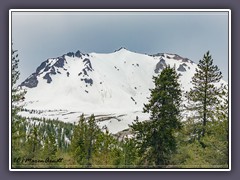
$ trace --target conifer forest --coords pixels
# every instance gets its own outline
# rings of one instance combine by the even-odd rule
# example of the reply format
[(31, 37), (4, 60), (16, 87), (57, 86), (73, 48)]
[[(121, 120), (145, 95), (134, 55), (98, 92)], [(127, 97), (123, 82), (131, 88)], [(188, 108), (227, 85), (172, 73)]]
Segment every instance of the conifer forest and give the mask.
[[(39, 168), (90, 168), (94, 169), (99, 168), (136, 168), (169, 169), (181, 168), (185, 169), (206, 168), (229, 168), (229, 126), (228, 87), (224, 86), (216, 87), (214, 83), (219, 82), (222, 77), (220, 69), (215, 65), (212, 57), (209, 51), (205, 53), (200, 61), (191, 82), (194, 86), (187, 92), (182, 92), (179, 82), (179, 76), (174, 67), (166, 66), (158, 75), (153, 77), (154, 88), (150, 89), (150, 96), (147, 103), (143, 107), (142, 111), (150, 114), (150, 118), (143, 121), (139, 121), (137, 116), (127, 130), (114, 134), (110, 133), (107, 127), (100, 128), (97, 124), (97, 120), (94, 114), (87, 116), (83, 113), (79, 118), (76, 123), (64, 122), (57, 119), (37, 118), (20, 116), (19, 112), (24, 111), (24, 107), (17, 104), (24, 99), (26, 92), (19, 89), (16, 83), (19, 78), (20, 73), (18, 67), (19, 62), (18, 51), (12, 49), (12, 71), (11, 84), (12, 88), (11, 97), (12, 104), (11, 117), (11, 164), (12, 168), (22, 169)], [(182, 108), (186, 109), (190, 112), (187, 120), (183, 121), (181, 115)], [(188, 101), (188, 106), (182, 107), (182, 99), (184, 96)]]

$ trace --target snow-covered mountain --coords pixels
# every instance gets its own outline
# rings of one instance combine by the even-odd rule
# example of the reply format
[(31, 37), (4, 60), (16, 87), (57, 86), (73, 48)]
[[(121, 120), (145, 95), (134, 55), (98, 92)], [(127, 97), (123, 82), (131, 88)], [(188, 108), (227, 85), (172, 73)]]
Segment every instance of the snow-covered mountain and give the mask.
[(191, 86), (191, 79), (195, 72), (196, 64), (192, 61), (175, 54), (164, 53), (160, 53), (153, 55), (149, 55), (132, 52), (124, 48), (120, 49), (108, 54), (96, 53), (85, 54), (78, 51), (76, 53), (70, 52), (59, 57), (48, 59), (41, 64), (32, 75), (29, 76), (20, 86), (26, 89), (27, 93), (24, 100), (26, 111), (21, 112), (22, 116), (33, 117), (57, 118), (60, 120), (68, 122), (74, 122), (78, 121), (78, 117), (83, 113), (88, 116), (94, 113), (98, 121), (99, 126), (107, 126), (112, 133), (116, 133), (129, 127), (127, 126), (133, 122), (137, 115), (140, 121), (148, 119), (149, 114), (142, 114), (143, 104), (148, 102), (147, 97), (151, 96), (149, 89), (154, 87), (152, 77), (160, 73), (163, 68), (167, 65), (174, 66), (180, 75), (180, 81), (183, 91), (188, 91)]

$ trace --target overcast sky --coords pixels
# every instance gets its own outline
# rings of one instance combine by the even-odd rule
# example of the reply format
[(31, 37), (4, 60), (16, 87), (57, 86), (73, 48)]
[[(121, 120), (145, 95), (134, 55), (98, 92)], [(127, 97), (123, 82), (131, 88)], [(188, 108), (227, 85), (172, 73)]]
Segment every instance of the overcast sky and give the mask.
[(224, 76), (224, 80), (228, 80), (228, 12), (12, 12), (12, 35), (13, 47), (18, 50), (20, 61), (19, 67), (21, 75), (20, 82), (26, 79), (31, 73), (35, 72), (36, 68), (44, 61), (49, 58), (60, 56), (68, 52), (75, 52), (79, 50), (84, 53), (89, 53), (93, 52), (102, 53), (109, 53), (121, 47), (124, 47), (131, 51), (150, 54), (161, 53), (174, 53), (192, 60), (197, 63), (203, 56), (203, 54), (210, 50), (214, 63), (218, 65)]

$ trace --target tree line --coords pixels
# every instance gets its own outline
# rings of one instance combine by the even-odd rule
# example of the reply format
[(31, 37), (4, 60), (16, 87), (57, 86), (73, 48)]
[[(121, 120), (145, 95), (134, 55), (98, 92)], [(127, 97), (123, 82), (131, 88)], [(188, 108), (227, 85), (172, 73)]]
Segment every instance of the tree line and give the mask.
[[(208, 51), (199, 62), (195, 73), (192, 79), (192, 87), (189, 92), (182, 92), (179, 83), (179, 76), (174, 67), (166, 66), (159, 75), (152, 77), (155, 87), (150, 90), (150, 95), (148, 103), (144, 104), (143, 112), (150, 113), (150, 118), (140, 122), (137, 117), (129, 127), (131, 133), (131, 137), (120, 138), (110, 133), (107, 127), (100, 129), (96, 121), (94, 114), (87, 118), (82, 114), (77, 124), (66, 123), (56, 120), (50, 120), (43, 118), (25, 118), (18, 115), (18, 113), (23, 107), (16, 105), (24, 98), (25, 92), (15, 85), (19, 77), (18, 65), (19, 61), (17, 51), (12, 50), (12, 92), (11, 155), (13, 168), (228, 168), (229, 156), (229, 149), (228, 140), (229, 136), (228, 119), (228, 90), (226, 86), (221, 85), (215, 86), (222, 78), (221, 72), (217, 66), (213, 64), (213, 59)], [(190, 114), (184, 122), (181, 111), (187, 110)], [(187, 107), (182, 105), (184, 99), (188, 101)]]

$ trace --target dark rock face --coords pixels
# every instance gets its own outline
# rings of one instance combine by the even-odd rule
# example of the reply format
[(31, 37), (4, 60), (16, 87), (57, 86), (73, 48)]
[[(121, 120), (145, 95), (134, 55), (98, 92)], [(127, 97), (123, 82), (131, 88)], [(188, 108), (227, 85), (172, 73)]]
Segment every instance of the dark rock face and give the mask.
[(155, 73), (159, 73), (159, 71), (163, 69), (163, 68), (167, 66), (165, 60), (161, 58), (160, 60), (156, 65), (156, 67), (154, 71)]
[(188, 58), (184, 58), (183, 57), (182, 62), (189, 62), (189, 59)]
[(176, 54), (175, 53), (173, 59), (177, 60), (181, 60), (183, 62), (190, 62), (192, 61), (187, 58), (184, 58)]
[[(60, 68), (66, 71), (68, 70), (64, 67), (67, 62), (65, 58), (66, 55), (70, 57), (74, 57), (76, 53), (70, 52), (69, 53), (54, 59), (53, 60), (56, 61), (54, 64), (50, 63), (52, 60), (52, 59), (48, 59), (46, 61), (42, 62), (40, 66), (37, 68), (35, 73), (34, 73), (28, 78), (23, 82), (22, 82), (20, 86), (25, 86), (29, 88), (33, 88), (37, 86), (38, 84), (38, 82), (37, 77), (41, 74), (45, 74), (42, 78), (47, 80), (47, 83), (51, 83), (52, 81), (51, 75), (52, 77), (52, 75), (61, 74), (61, 73), (58, 68)], [(79, 56), (81, 55), (80, 51), (78, 51), (77, 50), (76, 55)], [(68, 75), (69, 77), (69, 72)]]
[(54, 67), (52, 67), (51, 71), (50, 69), (50, 74), (56, 75), (56, 71)]
[(185, 69), (183, 64), (179, 65), (179, 66), (177, 70), (183, 72), (187, 70)]
[(93, 70), (90, 59), (86, 58), (82, 61), (86, 64), (84, 64), (84, 69), (83, 67), (82, 72), (79, 72), (78, 76), (82, 75), (83, 73), (83, 78), (85, 76), (89, 76), (88, 73), (89, 71), (93, 71)]
[(50, 69), (50, 65), (48, 64), (45, 68), (43, 72), (45, 72), (49, 70)]
[(86, 70), (88, 71), (92, 71), (92, 68), (90, 66), (86, 66), (85, 69)]
[(167, 65), (164, 59), (161, 58), (160, 60), (160, 64), (161, 62), (164, 66), (168, 66)]
[[(36, 70), (36, 74), (38, 74), (38, 75), (43, 73), (44, 72), (48, 71), (51, 67), (50, 68), (50, 64), (48, 64), (49, 60), (47, 60), (42, 63), (41, 64)], [(41, 70), (42, 70), (44, 71), (40, 73)]]
[[(55, 67), (62, 68), (64, 67), (65, 63), (67, 63), (64, 57), (62, 56), (60, 57), (58, 57), (56, 63), (53, 64), (53, 66), (50, 66), (49, 61), (49, 59), (47, 60), (42, 63), (41, 64), (36, 70), (36, 74), (39, 74), (37, 75), (42, 74), (44, 72), (46, 72), (50, 70), (51, 74), (56, 74)], [(44, 71), (41, 73), (40, 72), (42, 70)]]
[(90, 78), (83, 78), (85, 79), (80, 79), (82, 80), (87, 84), (93, 85), (91, 84), (93, 84), (93, 80)]
[(89, 74), (88, 73), (92, 71), (93, 71), (93, 70), (90, 59), (86, 58), (83, 60), (84, 66), (84, 67), (81, 72), (78, 73), (78, 76), (82, 77), (81, 80), (82, 82), (83, 80), (86, 84), (86, 88), (88, 84), (89, 85), (92, 86), (93, 82), (93, 80), (91, 78), (83, 78), (87, 76), (88, 77), (89, 77)]
[(49, 74), (51, 73), (46, 73), (43, 78), (44, 79), (48, 80), (47, 81), (47, 83), (51, 83), (52, 79)]
[(73, 52), (69, 52), (68, 51), (67, 56), (72, 57), (74, 57), (74, 53)]
[[(34, 73), (30, 76), (23, 82), (19, 85), (21, 86), (25, 86), (29, 88), (32, 88), (37, 87), (38, 83), (37, 76), (49, 70), (51, 68), (49, 67), (51, 66), (47, 65), (49, 60), (45, 60), (47, 61), (42, 62), (40, 66), (37, 68), (35, 73)], [(54, 70), (51, 72), (54, 73)], [(39, 72), (42, 71), (41, 73)]]
[(36, 72), (38, 75), (40, 71), (46, 67), (47, 61), (45, 61), (42, 63), (41, 64), (36, 70)]
[(34, 73), (29, 77), (25, 80), (25, 81), (20, 84), (20, 86), (25, 86), (29, 88), (33, 88), (37, 86), (38, 85), (38, 81), (36, 76), (38, 75), (35, 73)]
[(154, 71), (155, 73), (159, 73), (160, 69), (163, 69), (164, 66), (162, 66), (164, 65), (158, 62)]
[(85, 62), (85, 66), (88, 67), (89, 67), (89, 68), (92, 72), (92, 69), (93, 71), (90, 59), (86, 58), (82, 61)]
[(156, 53), (158, 54), (149, 55), (153, 57), (164, 56), (164, 53)]
[(173, 58), (173, 59), (178, 60), (184, 59), (182, 57), (176, 54), (175, 55)]
[(81, 52), (78, 50), (75, 54), (76, 57), (81, 58), (82, 58)]
[[(67, 63), (65, 58), (63, 57), (65, 56), (60, 56), (62, 57), (58, 57), (56, 63), (55, 63), (51, 66), (50, 67), (49, 60), (49, 59), (45, 61), (37, 68), (35, 73), (34, 73), (27, 79), (21, 84), (21, 86), (25, 86), (31, 88), (36, 87), (38, 83), (37, 76), (45, 72), (47, 72), (42, 78), (47, 80), (47, 83), (51, 83), (52, 80), (51, 75), (61, 74), (58, 69), (56, 72), (56, 68), (64, 68), (65, 63)], [(48, 72), (49, 70), (51, 72)], [(39, 72), (42, 71), (41, 73)]]
[(88, 76), (88, 74), (86, 70), (85, 69), (81, 70), (83, 71), (84, 75)]
[(170, 53), (166, 54), (162, 53), (156, 53), (158, 54), (148, 55), (154, 57), (160, 57), (158, 56), (164, 57), (170, 59), (172, 58), (168, 55), (173, 55), (172, 59), (177, 60), (184, 62), (190, 62), (192, 65), (194, 62), (187, 58), (184, 58), (179, 55), (175, 54), (168, 54)]
[(58, 61), (54, 64), (54, 66), (60, 68), (64, 67), (64, 65), (66, 61), (64, 57), (58, 57)]

